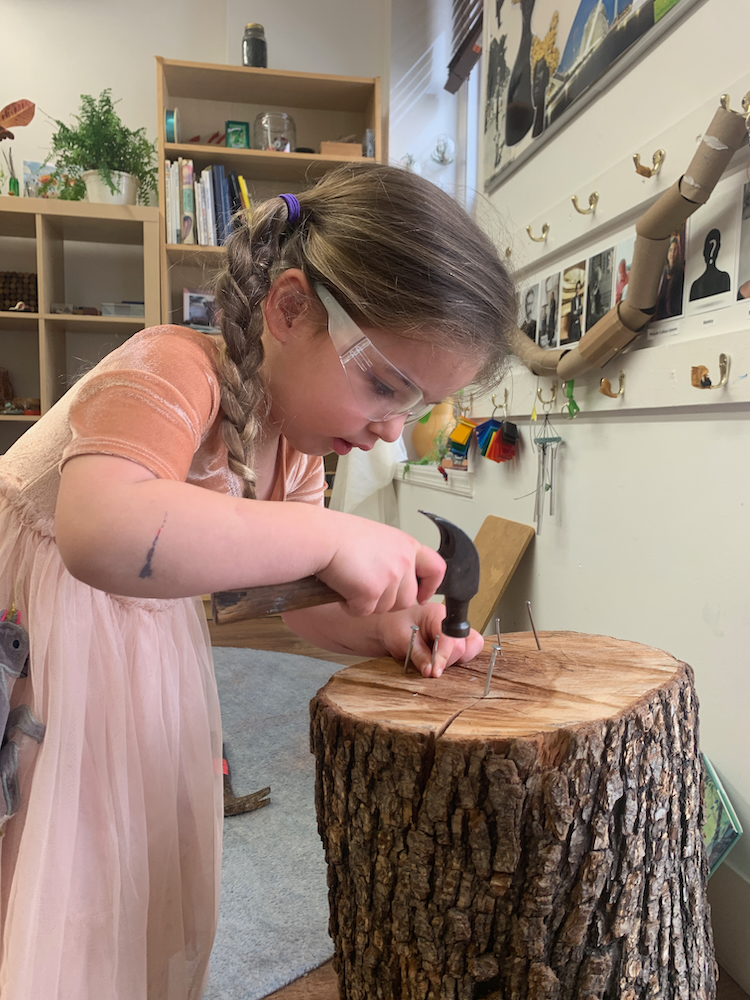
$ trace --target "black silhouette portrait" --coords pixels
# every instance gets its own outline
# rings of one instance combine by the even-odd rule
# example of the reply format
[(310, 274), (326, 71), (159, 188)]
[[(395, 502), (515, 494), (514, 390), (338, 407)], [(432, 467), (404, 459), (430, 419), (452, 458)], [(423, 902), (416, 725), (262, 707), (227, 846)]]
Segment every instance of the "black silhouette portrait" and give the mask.
[(715, 228), (707, 233), (704, 244), (703, 254), (706, 265), (705, 271), (691, 284), (689, 300), (693, 301), (713, 296), (730, 290), (731, 283), (729, 274), (717, 268), (716, 263), (721, 245), (721, 235), (719, 230)]

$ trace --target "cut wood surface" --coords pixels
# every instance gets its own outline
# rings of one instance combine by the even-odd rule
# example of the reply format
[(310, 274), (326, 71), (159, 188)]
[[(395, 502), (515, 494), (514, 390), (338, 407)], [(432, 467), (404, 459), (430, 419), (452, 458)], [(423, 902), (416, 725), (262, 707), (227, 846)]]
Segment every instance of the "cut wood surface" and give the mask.
[(491, 643), (473, 663), (449, 668), (440, 679), (426, 679), (390, 659), (374, 660), (339, 671), (311, 702), (311, 741), (317, 764), (316, 807), (327, 860), (334, 960), (342, 1000), (472, 1000), (485, 997), (500, 1000), (635, 1000), (639, 998), (714, 998), (715, 966), (706, 894), (707, 865), (701, 831), (701, 765), (697, 739), (697, 705), (690, 668), (663, 651), (609, 637), (542, 631), (540, 653), (530, 632), (503, 636), (488, 697), (482, 699)]

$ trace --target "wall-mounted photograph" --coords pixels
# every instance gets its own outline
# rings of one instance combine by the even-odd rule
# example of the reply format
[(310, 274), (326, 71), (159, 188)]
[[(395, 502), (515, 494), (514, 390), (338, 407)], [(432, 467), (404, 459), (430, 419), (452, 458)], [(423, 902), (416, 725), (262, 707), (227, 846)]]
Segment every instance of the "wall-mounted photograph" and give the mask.
[(593, 256), (588, 262), (588, 286), (586, 294), (586, 331), (594, 326), (610, 309), (612, 304), (614, 248), (612, 247)]
[(536, 341), (539, 300), (539, 285), (538, 283), (523, 290), (520, 295), (521, 309), (521, 315), (519, 318), (519, 327), (532, 341)]
[(541, 284), (541, 295), (537, 339), (538, 346), (545, 348), (553, 348), (557, 346), (557, 337), (560, 308), (560, 272), (556, 272), (545, 279)]
[(586, 278), (586, 262), (583, 260), (578, 263), (565, 268), (562, 273), (562, 282), (559, 345), (562, 346), (580, 341), (583, 331)]
[(738, 249), (738, 241), (741, 231), (742, 199), (742, 187), (734, 181), (718, 184), (708, 204), (690, 219), (688, 225), (688, 249), (685, 274), (685, 308), (688, 313), (720, 308), (729, 305), (737, 300), (736, 280)]
[(509, 0), (484, 0), (485, 38), (483, 178), (485, 190), (491, 191), (585, 107), (612, 80), (635, 62), (699, 0)]
[(675, 318), (683, 315), (683, 308), (685, 273), (685, 257), (686, 227), (684, 224), (680, 229), (672, 232), (667, 248), (667, 253), (661, 276), (656, 307), (654, 315), (654, 322)]
[(737, 300), (750, 299), (750, 184), (746, 183), (743, 187), (738, 262)]
[(635, 241), (635, 234), (627, 239), (619, 241), (615, 251), (615, 270), (616, 274), (614, 304), (618, 305), (627, 298), (627, 288), (629, 281), (632, 264)]

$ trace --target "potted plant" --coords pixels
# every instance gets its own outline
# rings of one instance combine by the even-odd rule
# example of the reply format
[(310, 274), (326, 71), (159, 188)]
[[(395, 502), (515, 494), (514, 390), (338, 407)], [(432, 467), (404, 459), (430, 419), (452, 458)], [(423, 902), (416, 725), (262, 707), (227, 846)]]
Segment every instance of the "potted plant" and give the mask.
[(72, 127), (56, 119), (57, 130), (52, 137), (52, 147), (49, 159), (55, 161), (39, 192), (42, 196), (53, 193), (63, 200), (82, 200), (87, 194), (90, 201), (126, 204), (147, 203), (149, 194), (157, 190), (156, 143), (146, 139), (144, 127), (133, 131), (125, 126), (116, 112), (110, 89), (106, 89), (95, 99), (90, 95), (81, 95), (81, 105)]

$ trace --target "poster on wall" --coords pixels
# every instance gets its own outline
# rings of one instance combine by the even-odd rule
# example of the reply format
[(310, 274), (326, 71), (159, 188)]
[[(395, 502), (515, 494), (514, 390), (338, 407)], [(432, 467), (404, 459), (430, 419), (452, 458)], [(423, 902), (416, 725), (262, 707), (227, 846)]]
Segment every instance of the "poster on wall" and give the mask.
[(560, 318), (559, 346), (565, 346), (581, 340), (584, 311), (584, 293), (586, 282), (586, 262), (583, 260), (575, 264), (567, 267), (562, 271), (562, 290)]
[(636, 60), (672, 25), (700, 0), (484, 0), (485, 43), (483, 175), (485, 190), (490, 191), (566, 124), (604, 87)]

